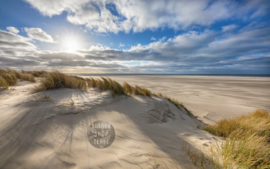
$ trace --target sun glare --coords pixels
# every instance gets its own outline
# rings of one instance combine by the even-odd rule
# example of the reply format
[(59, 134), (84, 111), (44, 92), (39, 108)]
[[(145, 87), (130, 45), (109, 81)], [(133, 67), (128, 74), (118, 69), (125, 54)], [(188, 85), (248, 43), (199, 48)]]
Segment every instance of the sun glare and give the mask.
[(75, 38), (66, 38), (64, 42), (64, 50), (67, 52), (75, 52), (81, 48), (81, 45), (79, 40)]

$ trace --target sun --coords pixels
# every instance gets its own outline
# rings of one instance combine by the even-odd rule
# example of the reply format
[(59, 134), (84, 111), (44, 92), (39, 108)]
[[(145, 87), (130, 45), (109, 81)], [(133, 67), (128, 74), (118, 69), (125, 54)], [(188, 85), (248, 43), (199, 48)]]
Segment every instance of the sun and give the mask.
[(63, 43), (64, 50), (67, 52), (75, 52), (81, 48), (81, 44), (79, 40), (73, 37), (68, 37), (67, 39), (66, 37)]

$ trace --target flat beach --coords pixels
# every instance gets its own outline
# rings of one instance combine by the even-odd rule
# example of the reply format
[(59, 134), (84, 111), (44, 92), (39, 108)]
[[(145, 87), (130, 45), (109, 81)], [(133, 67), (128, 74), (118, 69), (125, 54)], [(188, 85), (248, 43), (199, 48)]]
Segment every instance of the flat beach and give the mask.
[[(140, 95), (112, 95), (114, 91), (104, 90), (100, 87), (90, 85), (101, 76), (91, 76), (95, 79), (86, 82), (83, 78), (73, 77), (73, 81), (80, 80), (89, 86), (84, 89), (59, 87), (32, 93), (33, 89), (44, 82), (42, 78), (36, 78), (36, 83), (18, 80), (18, 82), (7, 90), (1, 89), (0, 94), (0, 143), (1, 160), (0, 168), (34, 168), (67, 168), (71, 169), (80, 168), (177, 168), (185, 169), (200, 168), (192, 158), (191, 152), (197, 154), (196, 159), (203, 152), (207, 161), (211, 161), (209, 154), (214, 146), (221, 145), (223, 138), (211, 134), (201, 129), (206, 124), (213, 124), (219, 120), (232, 118), (252, 113), (255, 109), (263, 109), (269, 111), (270, 91), (269, 92), (270, 79), (266, 77), (187, 76), (146, 76), (108, 76), (121, 84), (127, 82), (132, 86), (139, 85), (152, 91), (152, 96)], [(99, 121), (104, 121), (114, 127), (115, 133), (111, 138), (110, 145), (103, 141), (108, 147), (99, 149), (103, 146), (98, 142), (91, 143), (91, 133), (95, 132), (89, 127)], [(154, 95), (160, 93), (176, 99), (183, 103), (184, 107), (162, 96)], [(67, 78), (69, 76), (56, 72), (55, 76), (58, 80), (61, 76)], [(65, 84), (64, 80), (59, 81), (55, 80), (52, 85), (60, 83)], [(194, 118), (189, 111), (198, 118)], [(88, 79), (89, 76), (82, 76)]]
[(137, 85), (145, 87), (155, 93), (161, 93), (173, 98), (175, 98), (181, 102), (196, 116), (205, 123), (212, 124), (222, 119), (232, 118), (251, 113), (256, 109), (260, 109), (270, 111), (270, 77), (260, 77), (238, 76), (180, 76), (174, 75), (170, 76), (152, 75), (142, 75), (126, 76), (107, 76), (119, 82), (127, 82), (133, 85)]

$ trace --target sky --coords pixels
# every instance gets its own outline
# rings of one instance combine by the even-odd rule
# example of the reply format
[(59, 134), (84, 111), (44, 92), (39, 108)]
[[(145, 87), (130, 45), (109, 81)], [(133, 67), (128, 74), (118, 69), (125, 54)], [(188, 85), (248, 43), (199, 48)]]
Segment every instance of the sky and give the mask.
[(270, 74), (270, 0), (265, 0), (0, 0), (0, 68), (5, 68), (31, 70), (57, 70), (68, 73), (88, 73), (167, 74)]

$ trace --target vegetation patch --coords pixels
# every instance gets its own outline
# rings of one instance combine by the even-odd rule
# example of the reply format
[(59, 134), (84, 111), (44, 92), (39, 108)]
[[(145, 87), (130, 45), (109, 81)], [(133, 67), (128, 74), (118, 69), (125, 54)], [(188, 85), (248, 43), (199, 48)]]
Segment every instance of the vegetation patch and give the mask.
[(232, 167), (235, 162), (240, 168), (254, 168), (263, 169), (270, 168), (270, 114), (266, 111), (258, 110), (253, 113), (249, 115), (239, 117), (234, 119), (226, 120), (220, 120), (217, 124), (213, 125), (209, 125), (203, 129), (217, 136), (225, 137), (226, 139), (219, 151), (223, 154), (224, 167), (228, 168)]
[(22, 70), (23, 73), (25, 73), (33, 75), (35, 77), (43, 77), (49, 72), (43, 71), (26, 71)]
[(87, 78), (86, 79), (76, 76), (72, 76), (66, 75), (57, 71), (52, 71), (54, 72), (49, 72), (43, 73), (43, 74), (45, 78), (41, 81), (41, 85), (37, 87), (32, 91), (34, 92), (38, 92), (46, 90), (64, 87), (67, 88), (76, 89), (80, 89), (84, 90), (88, 88), (98, 88), (102, 91), (111, 91), (111, 92), (113, 96), (118, 95), (125, 95), (130, 96), (139, 95), (151, 97), (152, 96), (151, 91), (145, 88), (138, 86), (132, 86), (127, 83), (125, 83), (122, 85), (116, 81), (112, 80), (113, 79), (101, 77), (101, 79)]
[(24, 71), (18, 71), (9, 69), (5, 70), (4, 69), (0, 69), (0, 88), (8, 89), (10, 85), (11, 86), (17, 84), (17, 79), (21, 79), (19, 80), (24, 81), (36, 82), (34, 77), (33, 75), (28, 73)]
[(125, 95), (130, 96), (139, 95), (151, 97), (152, 95), (151, 91), (145, 88), (138, 86), (132, 86), (127, 83), (125, 83), (122, 85), (114, 80), (107, 78), (101, 77), (101, 79), (96, 79), (90, 78), (92, 79), (86, 79), (89, 87), (96, 87), (100, 89), (101, 91), (105, 91), (107, 90), (111, 91), (111, 92), (113, 96), (118, 95)]
[(38, 92), (47, 90), (52, 89), (64, 87), (74, 89), (86, 89), (86, 83), (84, 79), (76, 76), (69, 76), (64, 74), (57, 71), (53, 71), (55, 72), (49, 72), (46, 74), (45, 75), (45, 79), (42, 80), (40, 86), (36, 86), (33, 91), (34, 92)]

